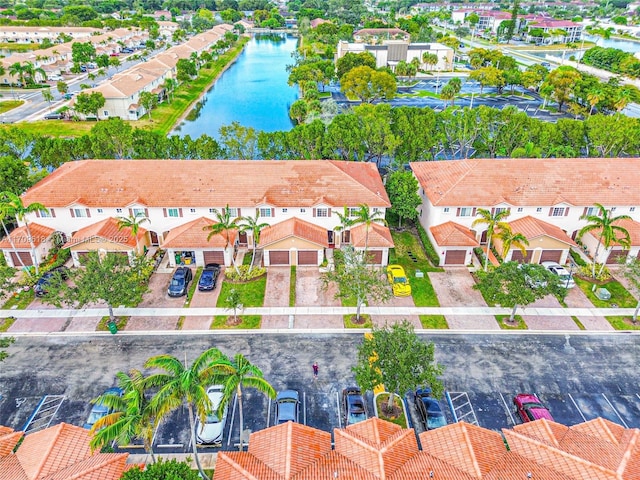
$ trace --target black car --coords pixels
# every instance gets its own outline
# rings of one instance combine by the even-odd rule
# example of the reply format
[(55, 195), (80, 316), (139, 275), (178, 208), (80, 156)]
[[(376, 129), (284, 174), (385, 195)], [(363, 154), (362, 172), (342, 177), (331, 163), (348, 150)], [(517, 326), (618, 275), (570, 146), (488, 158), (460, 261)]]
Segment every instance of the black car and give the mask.
[(447, 420), (443, 413), (439, 401), (431, 396), (431, 389), (426, 388), (416, 390), (414, 398), (416, 408), (426, 429), (430, 430), (447, 425)]
[(48, 113), (50, 114), (46, 114), (44, 117), (45, 120), (60, 120), (64, 118), (64, 115), (60, 113)]
[(201, 276), (198, 283), (198, 291), (211, 291), (215, 289), (217, 280), (220, 270), (220, 265), (215, 263), (207, 264), (202, 272)]
[(361, 422), (367, 419), (366, 404), (360, 389), (357, 387), (349, 387), (344, 389), (342, 394), (345, 425), (346, 426)]
[(41, 297), (48, 293), (47, 288), (53, 277), (57, 274), (65, 281), (68, 277), (68, 267), (61, 266), (52, 269), (44, 273), (38, 280), (34, 286), (34, 291), (36, 296)]
[(190, 268), (186, 267), (178, 267), (175, 271), (171, 279), (167, 292), (170, 297), (178, 297), (186, 295), (188, 288), (193, 276)]

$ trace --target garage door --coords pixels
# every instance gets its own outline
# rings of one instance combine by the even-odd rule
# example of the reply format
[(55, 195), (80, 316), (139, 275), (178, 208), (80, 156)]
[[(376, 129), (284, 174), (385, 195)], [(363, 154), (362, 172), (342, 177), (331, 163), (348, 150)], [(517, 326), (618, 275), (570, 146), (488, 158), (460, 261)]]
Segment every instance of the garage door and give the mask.
[(547, 261), (551, 261), (559, 263), (561, 259), (563, 250), (543, 250), (540, 258), (540, 262)]
[(382, 250), (372, 250), (368, 251), (368, 263), (374, 265), (381, 265), (382, 263), (383, 254)]
[(33, 265), (32, 258), (29, 252), (11, 252), (11, 257), (15, 268), (19, 268), (24, 265), (25, 266), (29, 266)]
[(205, 264), (216, 263), (224, 266), (224, 251), (203, 251), (204, 262)]
[(525, 256), (523, 256), (521, 251), (519, 250), (514, 250), (511, 257), (511, 261), (516, 261), (520, 263), (530, 263), (532, 257), (533, 251), (531, 251), (527, 250)]
[(298, 258), (297, 265), (318, 265), (318, 252), (314, 250), (310, 251), (298, 251)]
[(609, 255), (606, 261), (606, 264), (615, 264), (619, 263), (622, 259), (624, 259), (628, 256), (629, 250), (626, 250), (619, 249), (615, 250), (612, 250)]
[(289, 251), (269, 251), (269, 265), (289, 265), (290, 263), (289, 255)]
[(444, 265), (464, 265), (466, 257), (466, 250), (447, 250), (445, 256), (445, 260)]

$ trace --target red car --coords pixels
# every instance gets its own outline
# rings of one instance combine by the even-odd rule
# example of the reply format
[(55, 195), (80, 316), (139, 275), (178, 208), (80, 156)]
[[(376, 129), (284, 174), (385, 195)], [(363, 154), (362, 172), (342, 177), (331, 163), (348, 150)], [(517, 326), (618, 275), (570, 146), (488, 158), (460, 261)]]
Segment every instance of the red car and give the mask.
[(517, 412), (520, 416), (523, 422), (528, 422), (540, 419), (546, 419), (554, 422), (554, 420), (549, 411), (541, 402), (539, 398), (534, 394), (518, 394), (513, 399)]

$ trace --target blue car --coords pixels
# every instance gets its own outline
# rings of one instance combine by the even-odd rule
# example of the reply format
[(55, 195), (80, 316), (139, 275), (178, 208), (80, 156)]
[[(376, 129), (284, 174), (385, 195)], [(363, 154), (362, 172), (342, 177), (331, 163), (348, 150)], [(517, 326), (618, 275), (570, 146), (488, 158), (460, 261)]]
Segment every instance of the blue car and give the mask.
[(414, 398), (416, 408), (427, 431), (447, 425), (447, 421), (445, 416), (437, 399), (433, 398), (431, 395), (431, 389), (425, 388), (416, 390)]
[(297, 391), (293, 390), (286, 390), (278, 393), (276, 399), (276, 425), (290, 421), (295, 422), (299, 422), (299, 395)]
[[(97, 401), (93, 406), (89, 415), (89, 416), (83, 426), (86, 429), (91, 429), (97, 421), (111, 413), (113, 411), (105, 405), (100, 401)], [(123, 393), (122, 389), (118, 387), (111, 387), (103, 392), (101, 397), (109, 395), (114, 395), (122, 397)]]
[(198, 291), (210, 291), (214, 290), (216, 286), (216, 282), (219, 275), (220, 269), (220, 265), (215, 263), (211, 264), (207, 264), (202, 272), (201, 276), (198, 283)]

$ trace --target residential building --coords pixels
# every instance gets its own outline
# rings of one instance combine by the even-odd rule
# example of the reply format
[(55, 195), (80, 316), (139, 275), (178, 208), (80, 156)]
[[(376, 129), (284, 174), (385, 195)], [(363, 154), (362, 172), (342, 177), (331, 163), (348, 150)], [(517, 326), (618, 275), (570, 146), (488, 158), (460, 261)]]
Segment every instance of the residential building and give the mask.
[(353, 35), (355, 43), (379, 44), (386, 40), (402, 40), (406, 42), (410, 42), (410, 35), (409, 33), (397, 28), (365, 28), (354, 32)]
[[(419, 193), (423, 202), (419, 210), (419, 220), (433, 243), (442, 265), (465, 265), (471, 262), (473, 248), (486, 243), (486, 225), (472, 226), (480, 208), (492, 211), (509, 210), (510, 214), (506, 219), (514, 231), (525, 234), (529, 241), (525, 256), (513, 247), (504, 259), (536, 262), (552, 260), (564, 263), (568, 257), (569, 249), (575, 248), (578, 231), (588, 223), (580, 217), (597, 214), (596, 202), (611, 210), (613, 216), (624, 214), (631, 216), (634, 222), (627, 225), (632, 234), (632, 247), (626, 250), (617, 245), (602, 251), (597, 260), (612, 263), (620, 256), (637, 257), (640, 253), (640, 236), (637, 229), (640, 218), (640, 192), (637, 187), (640, 177), (640, 158), (553, 158), (549, 159), (474, 159), (411, 163), (411, 168), (419, 183)], [(585, 253), (591, 256), (595, 254), (597, 239), (590, 239), (586, 234), (581, 241)], [(612, 250), (621, 251), (611, 255)]]
[(92, 480), (119, 480), (124, 472), (138, 465), (126, 463), (129, 453), (93, 453), (89, 446), (91, 435), (89, 431), (83, 428), (64, 423), (61, 423), (41, 430), (32, 432), (25, 436), (24, 432), (16, 431), (8, 427), (0, 426), (0, 479), (7, 480), (73, 479)]
[[(32, 214), (27, 218), (32, 232), (37, 228), (60, 232), (67, 238), (74, 262), (78, 263), (87, 252), (99, 250), (123, 252), (131, 256), (137, 247), (140, 252), (146, 245), (167, 249), (171, 265), (178, 263), (196, 265), (211, 263), (230, 264), (234, 246), (253, 247), (252, 233), (231, 232), (228, 241), (225, 234), (207, 238), (218, 216), (228, 208), (232, 218), (260, 216), (260, 222), (270, 225), (261, 233), (259, 246), (264, 249), (264, 265), (320, 265), (326, 257), (326, 250), (345, 244), (364, 250), (366, 231), (364, 226), (356, 226), (343, 232), (336, 212), (342, 213), (346, 205), (354, 217), (359, 206), (363, 204), (384, 215), (390, 203), (375, 165), (371, 163), (332, 161), (115, 160), (87, 160), (67, 163), (29, 189), (22, 197), (25, 206), (38, 201), (49, 210)], [(388, 264), (388, 251), (394, 245), (387, 226), (375, 225), (369, 228), (368, 249), (376, 265)], [(118, 217), (143, 216), (149, 220), (140, 226), (139, 239), (132, 238), (130, 230), (118, 228)], [(13, 265), (10, 245), (1, 244), (9, 263)]]
[(579, 23), (567, 20), (558, 20), (545, 17), (533, 16), (535, 17), (527, 19), (526, 26), (528, 30), (527, 37), (527, 41), (538, 40), (530, 35), (530, 29), (540, 29), (547, 35), (546, 39), (539, 39), (543, 43), (574, 43), (582, 41), (583, 26)]
[[(453, 64), (454, 52), (450, 47), (437, 43), (409, 43), (408, 41), (396, 40), (388, 40), (379, 45), (373, 45), (362, 43), (350, 43), (343, 41), (339, 41), (335, 58), (339, 59), (347, 53), (353, 53), (357, 54), (365, 52), (371, 53), (376, 59), (376, 68), (389, 67), (393, 69), (400, 61), (410, 63), (415, 57), (420, 61), (421, 68), (429, 70), (449, 70)], [(423, 60), (424, 53), (430, 53), (435, 54), (438, 58), (438, 63), (434, 65), (427, 65)]]
[(0, 26), (0, 43), (42, 43), (43, 39), (47, 39), (54, 43), (58, 43), (61, 35), (71, 36), (74, 41), (88, 41), (92, 35), (100, 31), (99, 29), (87, 27), (66, 27), (30, 26)]
[(252, 433), (247, 452), (219, 452), (213, 480), (241, 480), (274, 478), (315, 480), (331, 478), (407, 480), (422, 479), (449, 480), (495, 480), (510, 479), (579, 480), (591, 479), (608, 480), (631, 480), (637, 478), (640, 453), (637, 445), (640, 440), (640, 429), (628, 429), (607, 420), (599, 418), (569, 427), (545, 419), (523, 424), (498, 432), (462, 422), (419, 433), (420, 449), (413, 429), (406, 429), (375, 417), (342, 429), (333, 429), (334, 447), (331, 442), (331, 434), (298, 423), (288, 422)]

